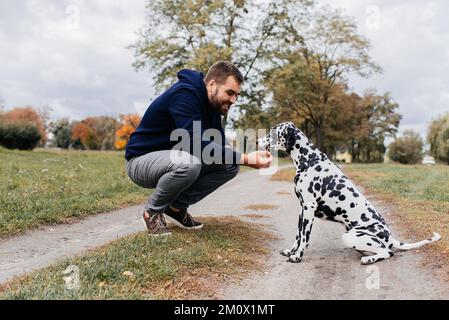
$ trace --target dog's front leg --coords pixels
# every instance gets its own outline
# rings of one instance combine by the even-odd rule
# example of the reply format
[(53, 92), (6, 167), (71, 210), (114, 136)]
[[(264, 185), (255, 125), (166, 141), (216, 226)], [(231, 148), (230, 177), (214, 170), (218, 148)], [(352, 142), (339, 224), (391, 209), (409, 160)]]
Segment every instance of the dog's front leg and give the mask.
[(317, 208), (317, 203), (313, 202), (304, 203), (302, 216), (300, 214), (298, 225), (298, 232), (293, 247), (287, 252), (284, 251), (282, 254), (289, 253), (288, 258), (289, 256), (288, 262), (298, 263), (302, 260), (304, 253), (305, 249), (308, 245), (314, 219), (315, 212)]

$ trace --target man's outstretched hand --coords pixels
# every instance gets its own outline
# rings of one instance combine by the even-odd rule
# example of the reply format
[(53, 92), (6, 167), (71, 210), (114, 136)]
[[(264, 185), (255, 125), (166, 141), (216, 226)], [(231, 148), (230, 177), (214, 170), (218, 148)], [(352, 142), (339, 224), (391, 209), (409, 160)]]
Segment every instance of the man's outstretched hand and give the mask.
[(257, 169), (268, 168), (271, 166), (273, 159), (272, 154), (268, 151), (257, 151), (247, 154), (242, 154), (241, 160), (241, 164), (253, 168)]

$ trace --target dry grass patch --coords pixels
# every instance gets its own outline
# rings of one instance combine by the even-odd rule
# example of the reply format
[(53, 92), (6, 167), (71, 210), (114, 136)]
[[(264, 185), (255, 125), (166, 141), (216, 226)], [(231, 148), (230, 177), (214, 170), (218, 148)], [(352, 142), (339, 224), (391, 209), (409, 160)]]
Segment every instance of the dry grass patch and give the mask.
[(256, 204), (252, 205), (249, 205), (244, 208), (244, 209), (249, 210), (261, 211), (266, 210), (273, 210), (278, 208), (280, 207), (276, 205), (266, 204)]
[(276, 193), (278, 195), (290, 195), (293, 193), (285, 191), (281, 191)]
[[(262, 270), (266, 259), (268, 244), (276, 237), (258, 224), (246, 222), (230, 217), (204, 218), (205, 225), (202, 230), (192, 232), (175, 229), (172, 235), (168, 237), (151, 238), (145, 232), (133, 235), (116, 241), (78, 257), (67, 259), (57, 264), (22, 277), (17, 278), (0, 288), (0, 299), (193, 299), (214, 298), (219, 287), (234, 279), (238, 280), (248, 273)], [(79, 267), (80, 285), (79, 290), (67, 290), (65, 286), (62, 273), (70, 264)]]
[(246, 217), (247, 217), (251, 219), (266, 219), (271, 217), (267, 215), (253, 214), (245, 214), (241, 216)]
[(284, 181), (293, 182), (296, 175), (296, 169), (294, 168), (287, 168), (289, 169), (284, 169), (280, 170), (271, 176), (273, 177), (269, 178), (273, 181)]
[(370, 192), (375, 194), (374, 199), (389, 208), (392, 220), (403, 228), (402, 241), (411, 242), (428, 238), (434, 232), (441, 234), (442, 239), (436, 243), (416, 250), (426, 252), (428, 258), (425, 264), (433, 267), (444, 275), (445, 280), (449, 280), (449, 186), (447, 182), (449, 178), (449, 167), (443, 166), (426, 167), (422, 166), (376, 165), (350, 165), (345, 167), (345, 174)]

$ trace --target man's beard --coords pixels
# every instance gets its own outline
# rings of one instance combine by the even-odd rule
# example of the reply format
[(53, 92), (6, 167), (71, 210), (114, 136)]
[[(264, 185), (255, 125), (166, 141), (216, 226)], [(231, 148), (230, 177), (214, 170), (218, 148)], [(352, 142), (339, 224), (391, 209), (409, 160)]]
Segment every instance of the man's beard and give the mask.
[[(210, 102), (213, 108), (219, 112), (223, 115), (227, 114), (231, 105), (230, 103), (226, 103), (225, 101), (221, 101), (217, 99), (218, 91), (218, 87), (212, 95), (211, 94)], [(224, 108), (225, 105), (228, 108)]]

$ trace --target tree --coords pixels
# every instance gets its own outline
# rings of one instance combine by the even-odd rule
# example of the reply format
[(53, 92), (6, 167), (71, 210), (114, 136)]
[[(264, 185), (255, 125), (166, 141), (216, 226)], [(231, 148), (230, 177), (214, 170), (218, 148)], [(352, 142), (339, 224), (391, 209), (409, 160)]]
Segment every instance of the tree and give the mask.
[(429, 127), (428, 131), (427, 140), (430, 145), (430, 152), (436, 159), (449, 163), (449, 113), (447, 113), (432, 121)]
[(397, 111), (399, 106), (391, 97), (389, 92), (379, 96), (375, 90), (371, 90), (366, 92), (363, 98), (360, 102), (359, 112), (357, 116), (357, 122), (360, 130), (356, 130), (350, 145), (350, 151), (355, 162), (382, 162), (386, 150), (385, 141), (388, 137), (394, 138), (397, 132), (402, 116)]
[(292, 114), (313, 129), (310, 133), (317, 146), (324, 151), (328, 152), (325, 142), (327, 138), (325, 125), (331, 120), (338, 102), (336, 97), (344, 95), (347, 79), (350, 74), (356, 74), (363, 77), (367, 77), (381, 70), (371, 59), (368, 53), (370, 46), (369, 41), (357, 33), (356, 24), (348, 17), (343, 16), (339, 11), (332, 11), (325, 9), (315, 10), (309, 20), (302, 20), (307, 23), (297, 23), (295, 14), (288, 13), (287, 18), (282, 21), (285, 32), (285, 44), (278, 54), (280, 62), (267, 73), (267, 86), (273, 93), (273, 101), (282, 112)]
[(71, 138), (73, 145), (74, 148), (79, 149), (77, 148), (84, 149), (90, 149), (95, 146), (94, 145), (96, 138), (94, 137), (94, 133), (92, 128), (88, 126), (85, 122), (81, 121), (82, 122), (75, 122), (72, 128)]
[(46, 122), (47, 118), (45, 113), (37, 111), (32, 107), (28, 106), (24, 107), (17, 107), (11, 110), (4, 113), (2, 117), (4, 122), (13, 123), (19, 122), (22, 123), (30, 123), (35, 125), (38, 130), (40, 134), (40, 145), (44, 146), (47, 140), (46, 129)]
[[(242, 97), (239, 105), (245, 114), (245, 107), (253, 112), (259, 111), (265, 96), (265, 91), (262, 84), (263, 72), (270, 63), (272, 54), (279, 46), (279, 37), (281, 30), (277, 26), (278, 21), (284, 18), (287, 4), (299, 11), (307, 11), (314, 1), (307, 0), (271, 1), (266, 4), (258, 4), (254, 1), (236, 0), (190, 0), (186, 1), (168, 0), (153, 0), (147, 2), (147, 23), (140, 29), (140, 37), (131, 47), (135, 53), (136, 60), (133, 65), (137, 70), (147, 67), (155, 74), (154, 78), (157, 90), (160, 92), (175, 81), (177, 71), (184, 68), (191, 68), (201, 71), (206, 72), (213, 63), (219, 60), (226, 60), (234, 62), (243, 72), (246, 80), (242, 92)], [(159, 33), (154, 30), (164, 30)]]
[(118, 122), (115, 118), (106, 116), (101, 116), (99, 117), (88, 117), (83, 122), (91, 128), (93, 133), (92, 137), (92, 141), (90, 143), (90, 148), (98, 150), (114, 150), (115, 132), (117, 130)]
[(118, 150), (123, 150), (126, 146), (129, 140), (131, 135), (137, 128), (141, 120), (138, 114), (129, 114), (127, 115), (121, 115), (120, 118), (121, 119), (120, 126), (115, 135), (116, 138), (115, 143), (115, 148)]
[(29, 150), (33, 150), (37, 145), (41, 137), (39, 130), (35, 124), (27, 121), (23, 122), (17, 121), (12, 122), (4, 122), (0, 123), (0, 145), (10, 149)]
[(53, 140), (53, 144), (54, 146), (60, 148), (67, 149), (69, 148), (71, 144), (71, 140), (72, 124), (71, 124), (69, 119), (68, 118), (64, 118), (50, 123), (49, 129), (50, 131), (54, 136)]
[(93, 150), (113, 150), (115, 138), (115, 134), (118, 124), (117, 120), (115, 118), (104, 116), (100, 116), (98, 117), (89, 117), (79, 122), (74, 124), (72, 131), (72, 141), (77, 144), (81, 143), (86, 149)]
[(421, 162), (423, 158), (423, 141), (418, 133), (417, 133), (412, 130), (406, 130), (402, 137), (398, 138), (393, 142), (389, 146), (389, 150), (388, 155), (391, 160), (404, 164), (415, 164)]

